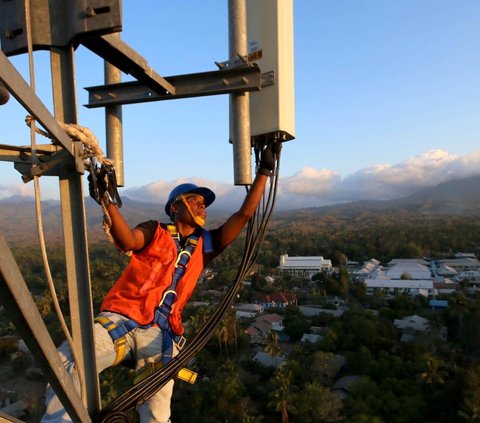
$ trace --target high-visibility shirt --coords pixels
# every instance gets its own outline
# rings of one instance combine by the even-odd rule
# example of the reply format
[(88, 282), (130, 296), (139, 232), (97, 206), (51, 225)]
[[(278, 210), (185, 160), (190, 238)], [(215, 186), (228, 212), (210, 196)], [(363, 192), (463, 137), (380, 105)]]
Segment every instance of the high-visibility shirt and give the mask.
[[(147, 325), (152, 323), (155, 309), (159, 304), (166, 289), (170, 286), (175, 269), (177, 254), (176, 244), (168, 231), (159, 224), (151, 241), (144, 249), (132, 253), (130, 261), (126, 269), (105, 297), (101, 305), (101, 311), (109, 311), (121, 314), (132, 319), (141, 325)], [(176, 289), (177, 297), (170, 310), (169, 321), (173, 332), (178, 335), (183, 334), (184, 330), (181, 319), (182, 310), (189, 299), (204, 268), (212, 255), (208, 256), (203, 253), (203, 238), (201, 237), (187, 265), (186, 270)]]

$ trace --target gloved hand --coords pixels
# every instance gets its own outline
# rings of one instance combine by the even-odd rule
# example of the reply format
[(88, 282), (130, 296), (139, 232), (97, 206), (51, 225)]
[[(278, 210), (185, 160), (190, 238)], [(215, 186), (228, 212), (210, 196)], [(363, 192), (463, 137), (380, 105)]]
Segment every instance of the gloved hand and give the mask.
[(93, 164), (91, 166), (90, 173), (88, 177), (89, 185), (89, 191), (90, 195), (100, 206), (102, 203), (106, 206), (113, 204), (117, 205), (120, 209), (122, 206), (122, 201), (118, 193), (115, 169), (113, 165), (109, 163), (103, 163), (99, 168)]
[(101, 206), (101, 200), (105, 198), (105, 194), (107, 191), (106, 183), (104, 177), (98, 169), (94, 169), (95, 176), (92, 176), (92, 173), (89, 174), (87, 178), (88, 179), (89, 191), (90, 196)]
[(262, 152), (261, 151), (261, 155), (258, 173), (263, 174), (267, 176), (271, 176), (275, 168), (275, 158), (276, 150), (274, 153), (274, 148), (273, 143), (269, 142)]

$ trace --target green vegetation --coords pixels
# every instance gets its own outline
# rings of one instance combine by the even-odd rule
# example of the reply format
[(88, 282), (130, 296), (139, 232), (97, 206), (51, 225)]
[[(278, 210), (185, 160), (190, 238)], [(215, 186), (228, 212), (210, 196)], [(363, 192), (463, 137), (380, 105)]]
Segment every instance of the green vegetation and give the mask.
[[(473, 219), (437, 216), (427, 217), (404, 214), (367, 214), (349, 219), (330, 216), (296, 219), (296, 223), (279, 219), (272, 223), (248, 286), (241, 286), (238, 301), (252, 301), (257, 294), (278, 291), (297, 292), (299, 304), (322, 304), (327, 311), (337, 307), (325, 301), (332, 295), (344, 300), (348, 309), (340, 318), (324, 313), (308, 319), (296, 307), (272, 310), (284, 316), (285, 333), (291, 338), (287, 345), (274, 335), (268, 335), (261, 350), (274, 358), (283, 354), (287, 361), (276, 370), (252, 360), (253, 351), (245, 332), (249, 322), (236, 321), (232, 312), (227, 315), (208, 344), (197, 356), (191, 367), (199, 373), (199, 381), (194, 385), (177, 382), (172, 403), (173, 422), (315, 422), (376, 423), (479, 422), (480, 396), (480, 333), (476, 324), (480, 319), (480, 297), (463, 291), (448, 296), (449, 308), (445, 310), (430, 310), (426, 298), (401, 295), (389, 299), (381, 295), (367, 296), (364, 285), (350, 280), (345, 267), (346, 259), (361, 261), (374, 257), (385, 263), (393, 258), (444, 257), (456, 251), (477, 252), (480, 238), (480, 223)], [(35, 249), (16, 246), (14, 253), (44, 319), (58, 343), (61, 337), (45, 281), (41, 260)], [(106, 292), (122, 271), (128, 259), (105, 242), (90, 246), (92, 287), (95, 311)], [(322, 256), (333, 259), (340, 271), (335, 275), (318, 274), (313, 281), (291, 277), (279, 277), (272, 286), (265, 283), (264, 276), (276, 274), (279, 254)], [(239, 263), (243, 243), (240, 239), (213, 263), (215, 278), (201, 282), (195, 294), (195, 300), (206, 300), (211, 290), (223, 290), (236, 273), (235, 263)], [(102, 398), (104, 405), (131, 386), (133, 373), (126, 367), (106, 370), (101, 377)], [(393, 320), (415, 314), (429, 319), (430, 329), (410, 342), (400, 342), (401, 332), (393, 324)], [(50, 252), (50, 264), (62, 309), (68, 316), (68, 308), (63, 253), (59, 247)], [(188, 306), (185, 311), (187, 335), (193, 334), (207, 319), (213, 308)], [(16, 346), (7, 338), (0, 341), (2, 363), (10, 362), (18, 372), (30, 364), (22, 355), (11, 358)], [(320, 327), (322, 337), (316, 344), (300, 343), (299, 339), (312, 326)], [(334, 389), (334, 383), (344, 376), (356, 376), (342, 400)], [(0, 313), (0, 335), (13, 334), (14, 330), (5, 313)], [(436, 335), (444, 325), (449, 330), (446, 342)]]

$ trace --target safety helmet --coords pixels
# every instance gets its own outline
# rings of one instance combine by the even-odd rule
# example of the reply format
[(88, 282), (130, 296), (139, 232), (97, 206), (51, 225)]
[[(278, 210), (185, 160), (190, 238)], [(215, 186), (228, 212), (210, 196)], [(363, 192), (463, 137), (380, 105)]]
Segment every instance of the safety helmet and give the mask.
[(171, 205), (175, 202), (180, 195), (185, 194), (197, 194), (201, 195), (204, 199), (205, 203), (205, 207), (207, 207), (213, 203), (215, 199), (215, 195), (213, 191), (205, 187), (199, 187), (192, 183), (185, 183), (177, 186), (171, 191), (169, 195), (168, 200), (165, 206), (165, 211), (167, 215), (171, 218), (170, 209)]

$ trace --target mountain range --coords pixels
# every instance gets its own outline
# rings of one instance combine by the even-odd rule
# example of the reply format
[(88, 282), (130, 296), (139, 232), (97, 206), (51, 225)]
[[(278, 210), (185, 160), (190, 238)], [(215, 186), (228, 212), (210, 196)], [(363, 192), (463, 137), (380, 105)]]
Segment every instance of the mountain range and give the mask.
[[(423, 189), (405, 198), (384, 201), (366, 200), (321, 207), (315, 207), (285, 211), (277, 210), (273, 212), (272, 221), (304, 221), (309, 218), (320, 218), (326, 215), (333, 215), (344, 218), (353, 218), (367, 212), (372, 213), (409, 213), (417, 215), (455, 215), (476, 216), (480, 215), (480, 175), (477, 176), (445, 182), (433, 187)], [(10, 244), (22, 244), (30, 242), (37, 242), (37, 223), (34, 200), (18, 196), (0, 200), (0, 230)], [(149, 219), (164, 218), (163, 204), (157, 204), (137, 202), (125, 197), (122, 210), (127, 221), (132, 225)], [(59, 201), (50, 200), (41, 203), (41, 213), (45, 238), (50, 241), (62, 241), (61, 209)], [(86, 218), (88, 237), (91, 242), (105, 238), (101, 225), (103, 216), (100, 207), (88, 197), (85, 201), (86, 209)], [(222, 221), (231, 211), (226, 210), (218, 211), (212, 209), (209, 213), (209, 223), (213, 225)]]

